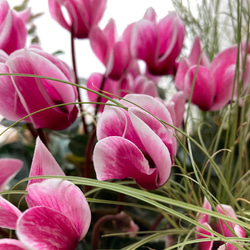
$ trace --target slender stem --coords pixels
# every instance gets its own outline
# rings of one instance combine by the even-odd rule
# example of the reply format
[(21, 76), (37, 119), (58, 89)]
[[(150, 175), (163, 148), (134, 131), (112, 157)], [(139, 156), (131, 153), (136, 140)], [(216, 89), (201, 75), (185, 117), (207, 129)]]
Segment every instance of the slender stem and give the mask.
[(47, 148), (48, 146), (48, 142), (46, 134), (45, 134), (43, 129), (41, 128), (39, 129), (37, 129), (38, 136), (39, 136), (41, 140), (44, 144)]
[[(79, 83), (76, 64), (75, 50), (74, 35), (73, 26), (71, 29), (71, 49), (72, 61), (73, 69), (75, 78), (75, 82), (77, 85), (81, 85)], [(81, 89), (77, 88), (78, 100), (79, 104), (79, 108), (81, 116), (83, 126), (85, 135), (86, 134), (88, 134), (87, 126), (85, 120), (84, 114), (84, 110), (82, 104), (82, 100), (80, 90)]]
[(37, 130), (33, 127), (32, 123), (27, 123), (26, 125), (27, 127), (34, 139), (36, 139), (38, 135)]
[[(87, 145), (85, 159), (85, 169), (84, 167), (85, 172), (84, 173), (84, 177), (89, 178), (93, 177), (92, 176), (92, 157), (93, 149), (95, 144), (96, 136), (96, 127), (93, 127), (93, 129), (90, 135)], [(86, 192), (90, 190), (91, 190), (91, 188), (90, 186), (86, 186)]]
[(38, 129), (35, 129), (31, 123), (27, 123), (26, 125), (33, 137), (35, 139), (39, 136), (41, 140), (44, 144), (47, 148), (48, 146), (48, 139), (42, 128)]
[(117, 218), (116, 215), (106, 215), (102, 217), (95, 223), (92, 233), (92, 238), (91, 242), (92, 248), (93, 250), (98, 249), (99, 241), (99, 235), (101, 226), (105, 224), (105, 223), (109, 221), (114, 220)]

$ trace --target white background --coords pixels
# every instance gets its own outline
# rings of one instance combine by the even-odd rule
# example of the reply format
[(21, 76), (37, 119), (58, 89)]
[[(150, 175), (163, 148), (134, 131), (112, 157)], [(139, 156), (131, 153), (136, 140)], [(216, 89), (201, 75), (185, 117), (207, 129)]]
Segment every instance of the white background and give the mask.
[[(174, 10), (171, 0), (107, 0), (107, 6), (99, 27), (104, 28), (110, 18), (113, 18), (116, 22), (119, 34), (121, 35), (123, 31), (129, 23), (136, 21), (142, 18), (147, 8), (153, 7), (157, 13), (158, 19), (160, 19), (167, 15), (169, 12)], [(37, 33), (40, 39), (41, 45), (44, 51), (51, 53), (60, 50), (64, 51), (66, 54), (58, 56), (71, 66), (70, 41), (70, 35), (68, 31), (64, 29), (51, 18), (48, 8), (48, 0), (30, 0), (29, 5), (32, 9), (32, 13), (44, 12), (44, 15), (35, 20), (34, 22), (37, 27)], [(93, 72), (104, 72), (104, 68), (91, 50), (88, 39), (77, 39), (76, 44), (77, 56), (76, 54), (78, 72), (79, 76), (86, 78)], [(8, 0), (11, 7), (18, 5), (23, 1), (21, 0)]]

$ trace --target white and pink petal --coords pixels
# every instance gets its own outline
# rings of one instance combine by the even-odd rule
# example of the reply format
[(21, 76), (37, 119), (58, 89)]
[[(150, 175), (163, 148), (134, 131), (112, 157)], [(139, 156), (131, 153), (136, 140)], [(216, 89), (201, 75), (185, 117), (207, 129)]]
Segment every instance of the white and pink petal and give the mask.
[(82, 192), (77, 186), (70, 182), (66, 180), (54, 179), (47, 179), (40, 183), (36, 183), (31, 185), (27, 188), (28, 193), (31, 199), (36, 202), (39, 206), (43, 206), (48, 207), (60, 212), (68, 218), (72, 222), (76, 229), (79, 235), (79, 240), (81, 240), (86, 234), (89, 228), (91, 219), (91, 214), (90, 209), (85, 197)]

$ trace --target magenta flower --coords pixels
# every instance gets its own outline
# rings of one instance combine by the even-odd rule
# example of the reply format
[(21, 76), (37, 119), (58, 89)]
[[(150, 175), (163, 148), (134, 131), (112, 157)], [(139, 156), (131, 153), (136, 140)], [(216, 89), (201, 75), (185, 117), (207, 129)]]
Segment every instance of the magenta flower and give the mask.
[[(15, 229), (19, 240), (0, 240), (0, 247), (7, 247), (3, 249), (7, 249), (26, 249), (76, 249), (78, 242), (87, 234), (91, 219), (91, 212), (85, 197), (80, 189), (72, 183), (66, 180), (56, 179), (37, 179), (29, 181), (27, 188), (28, 195), (25, 197), (29, 208), (23, 213), (9, 202), (0, 196), (0, 226), (11, 229)], [(62, 171), (48, 150), (38, 138), (32, 164), (30, 176), (41, 175), (64, 175)]]
[(21, 12), (17, 12), (14, 10), (10, 9), (8, 2), (8, 1), (4, 0), (0, 0), (0, 8), (1, 12), (0, 17), (0, 49), (4, 50), (7, 54), (9, 54), (15, 51), (24, 47), (26, 42), (27, 32), (25, 25), (28, 20), (30, 16), (30, 9)]
[(190, 67), (197, 65), (199, 61), (200, 59), (200, 61), (199, 65), (202, 66), (209, 68), (210, 67), (210, 63), (205, 52), (203, 51), (202, 53), (202, 48), (201, 44), (200, 39), (197, 35), (194, 40), (192, 48), (190, 54), (188, 58), (182, 58), (178, 64), (177, 73), (175, 77), (175, 84), (177, 88), (183, 90), (184, 87), (183, 87), (185, 79), (185, 76)]
[[(154, 97), (158, 96), (157, 91), (156, 85), (153, 81), (148, 79), (147, 77), (142, 75), (138, 75), (134, 78), (132, 74), (127, 74), (127, 76), (118, 80), (114, 80), (110, 78), (105, 78), (104, 86), (101, 93), (102, 93), (111, 98), (115, 98), (115, 96), (123, 97), (129, 93), (146, 94)], [(104, 76), (99, 73), (92, 73), (88, 79), (86, 84), (89, 89), (96, 91), (100, 91), (101, 86)], [(97, 94), (87, 91), (88, 97), (91, 102), (96, 102), (100, 98), (99, 102), (106, 103), (107, 99), (103, 97), (99, 98)], [(104, 106), (102, 105), (98, 111), (103, 111)]]
[(17, 222), (16, 233), (19, 239), (28, 249), (32, 248), (39, 249), (75, 249), (78, 243), (87, 233), (91, 219), (91, 213), (87, 202), (81, 190), (72, 183), (66, 180), (54, 179), (47, 179), (40, 183), (36, 183), (28, 186), (27, 190), (30, 197), (37, 205), (25, 211), (19, 218)]
[(143, 60), (147, 63), (148, 71), (152, 74), (158, 75), (175, 74), (175, 61), (179, 54), (182, 48), (185, 34), (184, 26), (179, 18), (175, 12), (171, 13), (162, 19), (157, 23), (156, 18), (156, 14), (153, 8), (149, 8), (145, 14), (143, 19), (133, 24), (131, 28), (131, 47), (132, 55), (139, 59)]
[[(10, 213), (0, 213), (0, 222), (5, 221), (4, 227), (12, 229), (16, 229), (16, 233), (20, 242), (13, 240), (7, 240), (7, 239), (0, 241), (0, 246), (9, 246), (5, 249), (11, 249), (11, 246), (16, 246), (22, 249), (74, 249), (77, 247), (78, 243), (86, 234), (90, 225), (91, 217), (91, 212), (85, 197), (79, 188), (72, 183), (66, 180), (54, 179), (47, 179), (40, 183), (36, 183), (28, 186), (27, 190), (30, 197), (37, 205), (28, 209), (23, 214), (9, 202), (0, 197), (0, 212), (3, 208)], [(18, 212), (14, 222), (12, 222), (12, 218), (11, 216), (16, 210)], [(7, 208), (6, 204), (10, 205)]]
[(105, 75), (115, 80), (118, 80), (128, 73), (129, 71), (133, 70), (134, 65), (134, 61), (130, 53), (129, 44), (123, 36), (119, 38), (115, 23), (113, 19), (110, 20), (104, 29), (102, 31), (98, 26), (94, 27), (89, 36), (91, 46), (94, 52), (98, 58), (104, 65), (106, 67), (106, 71)]
[[(217, 220), (217, 225), (215, 229), (217, 232), (225, 236), (226, 237), (234, 237), (239, 236), (237, 237), (244, 238), (245, 236), (245, 232), (243, 228), (234, 223), (230, 223), (229, 221), (225, 221), (221, 219)], [(236, 215), (232, 207), (227, 205), (221, 204), (223, 205), (217, 205), (216, 210), (221, 214), (226, 215), (232, 218), (237, 219)], [(210, 218), (208, 215), (204, 214), (200, 214), (198, 221), (199, 223), (203, 225), (209, 229), (213, 229), (209, 223), (210, 223)], [(199, 249), (202, 250), (211, 250), (213, 248), (214, 242), (212, 241), (206, 241), (202, 242), (199, 242)], [(199, 239), (208, 238), (204, 235), (211, 236), (209, 237), (213, 236), (213, 234), (199, 227), (196, 228), (197, 232), (201, 234), (196, 234), (196, 238)], [(231, 250), (237, 250), (237, 247), (234, 246), (228, 242), (226, 243), (221, 243), (218, 249), (218, 250), (222, 250), (226, 249)], [(204, 201), (203, 208), (210, 210), (211, 210), (211, 206), (206, 198), (204, 198)]]
[[(0, 76), (0, 113), (6, 118), (10, 120), (16, 121), (33, 112), (58, 104), (71, 103), (76, 101), (77, 95), (75, 87), (70, 85), (50, 80), (30, 77), (11, 76)], [(23, 49), (15, 52), (10, 55), (5, 63), (0, 63), (0, 73), (17, 73), (38, 75), (55, 78), (65, 81), (74, 82), (72, 72), (66, 64), (60, 60), (38, 49), (32, 48), (28, 49)], [(33, 115), (25, 119), (26, 122), (31, 122), (37, 128), (49, 128), (55, 130), (59, 130), (64, 129), (71, 125), (76, 119), (78, 111), (75, 105), (71, 104), (63, 106), (49, 109)]]
[[(71, 32), (72, 28), (75, 37), (80, 38), (87, 38), (92, 28), (97, 25), (101, 18), (105, 9), (107, 0), (49, 0), (49, 8), (52, 18), (56, 20), (61, 26)], [(62, 9), (65, 9), (67, 13), (65, 14)]]
[(166, 127), (154, 117), (145, 111), (126, 101), (127, 100), (138, 105), (160, 119), (173, 125), (171, 116), (166, 107), (159, 101), (151, 96), (139, 94), (130, 94), (123, 97), (125, 98), (119, 102), (129, 109), (127, 110), (116, 107), (106, 106), (97, 124), (97, 137), (98, 141), (94, 149), (93, 158), (94, 166), (98, 180), (119, 179), (123, 179), (129, 177), (134, 178), (139, 185), (147, 189), (155, 189), (164, 184), (170, 176), (171, 168), (173, 161), (173, 156), (176, 152), (176, 140), (174, 136), (174, 131), (171, 127)]
[(178, 89), (184, 91), (187, 100), (189, 99), (191, 92), (193, 81), (195, 77), (195, 83), (193, 92), (192, 97), (192, 103), (198, 106), (201, 110), (205, 111), (212, 110), (219, 110), (229, 102), (232, 96), (233, 87), (237, 56), (237, 45), (233, 46), (226, 49), (217, 55), (210, 65), (205, 54), (202, 55), (202, 59), (200, 64), (197, 71), (197, 66), (199, 58), (201, 54), (201, 49), (200, 42), (198, 38), (196, 38), (190, 55), (188, 59), (182, 59), (179, 64), (176, 76), (175, 83)]

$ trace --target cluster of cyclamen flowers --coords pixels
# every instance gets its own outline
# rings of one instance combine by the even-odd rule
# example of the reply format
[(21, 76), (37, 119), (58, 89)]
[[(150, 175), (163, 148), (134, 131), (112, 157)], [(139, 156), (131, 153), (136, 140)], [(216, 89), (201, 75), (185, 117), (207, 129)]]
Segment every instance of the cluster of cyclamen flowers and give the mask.
[[(191, 102), (203, 110), (218, 110), (230, 102), (233, 93), (235, 69), (237, 61), (237, 46), (233, 46), (223, 51), (210, 63), (202, 49), (200, 41), (196, 36), (189, 58), (177, 59), (182, 49), (185, 33), (184, 25), (176, 13), (171, 13), (158, 22), (153, 8), (149, 8), (142, 19), (129, 25), (119, 38), (113, 18), (102, 31), (98, 25), (106, 6), (106, 0), (71, 0), (65, 1), (49, 0), (49, 6), (52, 17), (76, 38), (88, 38), (95, 54), (106, 67), (106, 73), (94, 73), (87, 79), (87, 87), (97, 92), (110, 93), (109, 98), (124, 97), (119, 102), (121, 107), (95, 105), (101, 115), (97, 123), (97, 142), (93, 154), (93, 162), (98, 180), (133, 178), (144, 189), (156, 189), (164, 184), (169, 178), (177, 148), (174, 127), (179, 127), (183, 121), (185, 100), (189, 99), (193, 87)], [(33, 125), (35, 129), (46, 128), (53, 130), (61, 130), (70, 126), (76, 119), (79, 112), (75, 104), (77, 97), (76, 87), (62, 82), (75, 83), (75, 74), (64, 62), (45, 52), (37, 44), (25, 48), (27, 32), (25, 25), (29, 18), (30, 10), (16, 12), (10, 8), (6, 0), (0, 0), (1, 15), (0, 20), (0, 74), (0, 114), (9, 120), (16, 121), (25, 117), (24, 121)], [(65, 180), (57, 179), (43, 180), (29, 180), (26, 199), (29, 208), (23, 213), (0, 196), (0, 227), (15, 229), (19, 240), (9, 239), (0, 239), (0, 245), (6, 247), (16, 246), (16, 249), (74, 249), (87, 232), (90, 223), (91, 213), (84, 195), (76, 186)], [(51, 175), (64, 176), (63, 172), (38, 138), (29, 177), (40, 175)], [(162, 75), (172, 75), (178, 90), (167, 105), (157, 96), (157, 83)], [(21, 168), (21, 161), (6, 159), (0, 161), (1, 172), (7, 172), (0, 182), (2, 190), (8, 179)], [(88, 92), (89, 101), (105, 103), (106, 99), (92, 92)], [(60, 80), (60, 82), (49, 79), (7, 74), (25, 74), (43, 76)], [(241, 73), (244, 83), (242, 89), (243, 95), (250, 75)], [(234, 225), (233, 228), (239, 237), (244, 237), (244, 230)], [(143, 60), (147, 66), (145, 72), (141, 72), (138, 60)], [(212, 249), (212, 242), (208, 245), (201, 244), (201, 249)], [(67, 8), (68, 18), (63, 16), (62, 7)], [(244, 45), (240, 57), (244, 58)], [(226, 249), (237, 249), (230, 245)], [(247, 55), (246, 68), (250, 59)], [(198, 229), (199, 233), (210, 235)], [(205, 225), (209, 228), (207, 220)]]

